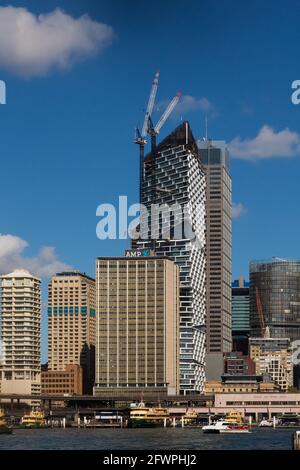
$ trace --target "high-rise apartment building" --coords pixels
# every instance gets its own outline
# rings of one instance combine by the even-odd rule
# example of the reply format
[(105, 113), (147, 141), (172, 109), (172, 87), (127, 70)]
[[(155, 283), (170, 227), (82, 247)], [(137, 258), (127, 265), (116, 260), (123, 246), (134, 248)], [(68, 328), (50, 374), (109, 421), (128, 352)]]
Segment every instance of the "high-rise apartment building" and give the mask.
[(229, 155), (225, 141), (206, 140), (198, 141), (199, 155), (206, 174), (206, 223), (207, 227), (206, 238), (206, 258), (207, 268), (206, 281), (207, 303), (206, 336), (206, 372), (208, 380), (217, 380), (223, 372), (223, 354), (232, 350), (231, 313), (232, 253), (232, 186), (229, 171)]
[(251, 359), (253, 360), (256, 366), (256, 371), (257, 375), (266, 373), (269, 374), (275, 384), (283, 391), (288, 391), (289, 387), (293, 387), (293, 372), (292, 351), (290, 341), (288, 338), (274, 338), (266, 337), (264, 338), (250, 338), (249, 342), (250, 354)]
[(0, 393), (38, 395), (41, 390), (40, 338), (41, 308), (41, 296), (40, 279), (33, 276), (27, 271), (19, 269), (11, 273), (0, 277)]
[(127, 395), (136, 399), (144, 396), (156, 394), (160, 396), (177, 394), (179, 389), (179, 269), (173, 262), (165, 257), (157, 257), (145, 251), (128, 251), (126, 257), (112, 258), (98, 258), (96, 266), (97, 312), (96, 375), (95, 395), (110, 396)]
[(78, 271), (72, 271), (59, 273), (52, 277), (48, 287), (48, 366), (49, 370), (58, 371), (62, 371), (66, 370), (67, 366), (72, 364), (81, 366), (83, 370), (83, 389), (84, 393), (92, 393), (92, 388), (94, 384), (95, 349), (96, 316), (95, 312), (96, 304), (95, 280), (85, 274)]
[(232, 283), (232, 332), (233, 350), (243, 352), (246, 356), (248, 353), (248, 342), (250, 334), (250, 305), (249, 282), (244, 281), (243, 277), (241, 277)]
[(250, 320), (251, 336), (256, 337), (263, 336), (262, 327), (269, 327), (270, 335), (273, 338), (290, 338), (291, 341), (300, 340), (300, 261), (275, 258), (274, 259), (265, 261), (254, 261), (250, 263)]
[[(180, 273), (180, 394), (202, 393), (204, 389), (205, 377), (205, 324), (206, 306), (205, 271), (205, 173), (199, 157), (197, 145), (188, 122), (183, 122), (154, 149), (145, 157), (144, 164), (143, 180), (141, 185), (142, 203), (147, 208), (148, 233), (141, 231), (141, 239), (136, 244), (141, 247), (154, 247), (158, 256), (166, 256), (173, 260), (179, 267)], [(162, 209), (158, 216), (151, 213), (151, 207), (154, 203)], [(145, 222), (145, 216), (140, 219)]]

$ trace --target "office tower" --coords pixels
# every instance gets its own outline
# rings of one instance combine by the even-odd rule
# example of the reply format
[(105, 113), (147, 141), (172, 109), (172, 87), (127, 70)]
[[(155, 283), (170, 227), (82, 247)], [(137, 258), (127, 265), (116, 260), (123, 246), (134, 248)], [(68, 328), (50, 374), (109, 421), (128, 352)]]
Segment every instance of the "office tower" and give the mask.
[(128, 251), (126, 257), (108, 258), (98, 258), (96, 266), (97, 314), (96, 366), (96, 383), (93, 395), (108, 396), (128, 395), (132, 400), (155, 394), (161, 397), (165, 395), (174, 395), (178, 393), (179, 383), (179, 268), (170, 260), (165, 257), (156, 257), (145, 251)]
[(94, 384), (95, 350), (95, 336), (96, 320), (95, 311), (96, 305), (95, 280), (85, 274), (78, 271), (72, 271), (59, 273), (52, 277), (48, 287), (48, 364), (49, 370), (58, 371), (65, 371), (68, 365), (78, 365), (82, 367), (83, 371), (83, 391), (88, 394), (92, 393), (92, 388)]
[(27, 271), (19, 269), (11, 273), (0, 277), (0, 341), (1, 345), (0, 358), (0, 393), (5, 394), (23, 394), (36, 395), (40, 394), (41, 384), (40, 341), (41, 303), (41, 296), (40, 279), (33, 276)]
[(267, 261), (254, 261), (250, 263), (250, 321), (251, 337), (259, 337), (264, 335), (264, 328), (268, 326), (271, 338), (290, 338), (291, 341), (300, 340), (300, 261), (275, 258)]
[(207, 226), (206, 239), (207, 273), (206, 277), (207, 305), (206, 334), (206, 372), (208, 380), (217, 380), (223, 372), (223, 354), (232, 350), (231, 315), (232, 245), (232, 199), (231, 178), (229, 172), (229, 155), (225, 141), (206, 140), (198, 141), (199, 154), (206, 173), (206, 222)]
[(249, 283), (244, 281), (243, 277), (241, 277), (232, 283), (232, 330), (233, 350), (243, 352), (246, 356), (248, 353), (248, 341), (250, 334), (250, 304)]
[[(147, 208), (149, 229), (148, 234), (142, 231), (141, 238), (136, 244), (141, 247), (154, 247), (158, 256), (167, 256), (179, 266), (180, 272), (180, 394), (203, 393), (205, 378), (205, 324), (206, 306), (205, 273), (205, 173), (199, 158), (197, 145), (188, 122), (184, 122), (154, 148), (146, 157), (144, 163), (144, 172), (142, 184), (142, 204)], [(159, 216), (159, 223), (157, 214), (151, 214), (151, 207), (154, 203), (163, 209)], [(150, 232), (151, 223), (160, 233)], [(171, 214), (164, 212), (163, 207), (171, 207)], [(151, 236), (156, 240), (150, 240)], [(141, 221), (145, 220), (142, 215)]]
[(290, 341), (288, 338), (274, 338), (267, 337), (263, 338), (250, 338), (249, 340), (250, 356), (255, 363), (256, 367), (256, 373), (259, 374), (268, 373), (271, 377), (275, 384), (279, 386), (280, 390), (284, 391), (288, 391), (289, 387), (293, 387), (293, 372), (292, 353)]

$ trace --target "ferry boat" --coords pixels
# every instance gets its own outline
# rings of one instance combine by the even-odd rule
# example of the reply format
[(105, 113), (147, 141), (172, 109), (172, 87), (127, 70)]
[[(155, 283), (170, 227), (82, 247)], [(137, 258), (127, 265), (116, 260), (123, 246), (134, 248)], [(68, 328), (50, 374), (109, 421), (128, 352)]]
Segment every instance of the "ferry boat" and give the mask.
[(225, 419), (227, 422), (240, 424), (244, 424), (244, 421), (243, 416), (241, 412), (237, 410), (232, 410), (227, 413)]
[(185, 413), (182, 418), (185, 426), (192, 426), (196, 424), (197, 422), (198, 417), (198, 413), (195, 410), (191, 409), (187, 409)]
[(8, 424), (4, 418), (4, 413), (2, 409), (0, 409), (0, 434), (10, 434), (12, 433), (12, 429), (6, 425)]
[(165, 425), (170, 424), (171, 419), (167, 408), (158, 407), (154, 408), (150, 408), (145, 406), (146, 405), (142, 402), (137, 405), (138, 406), (130, 411), (130, 417), (128, 421), (128, 428), (136, 428), (140, 427), (144, 428), (149, 427), (161, 427)]
[(202, 430), (205, 433), (217, 434), (234, 433), (249, 433), (249, 426), (247, 425), (220, 419), (214, 423), (203, 427)]
[(26, 414), (22, 417), (21, 422), (21, 427), (28, 428), (42, 428), (47, 427), (46, 424), (44, 414), (43, 412), (39, 411), (32, 410), (29, 414)]

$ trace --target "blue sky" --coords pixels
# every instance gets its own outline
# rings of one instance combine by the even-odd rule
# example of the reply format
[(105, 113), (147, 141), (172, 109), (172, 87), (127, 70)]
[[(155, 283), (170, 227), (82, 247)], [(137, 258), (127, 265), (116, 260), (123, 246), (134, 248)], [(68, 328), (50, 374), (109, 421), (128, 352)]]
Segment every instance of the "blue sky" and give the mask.
[[(137, 122), (141, 123), (153, 75), (158, 68), (161, 73), (157, 102), (171, 99), (179, 89), (185, 96), (180, 108), (169, 120), (161, 132), (161, 138), (183, 119), (188, 119), (196, 137), (203, 137), (205, 114), (209, 115), (209, 137), (229, 141), (236, 155), (231, 162), (234, 202), (245, 209), (233, 223), (233, 274), (247, 276), (249, 259), (275, 256), (299, 259), (299, 195), (298, 184), (300, 168), (300, 107), (291, 103), (291, 82), (300, 78), (299, 54), (300, 32), (300, 4), (296, 1), (253, 2), (226, 1), (199, 1), (89, 0), (23, 1), (6, 2), (0, 1), (0, 7), (12, 6), (10, 19), (11, 37), (7, 31), (5, 47), (1, 37), (1, 8), (0, 13), (0, 80), (5, 80), (7, 87), (7, 104), (0, 107), (0, 145), (1, 167), (0, 202), (0, 233), (16, 237), (5, 241), (17, 249), (17, 255), (0, 243), (0, 272), (26, 257), (25, 263), (43, 273), (41, 265), (49, 263), (49, 269), (69, 265), (93, 275), (96, 256), (121, 254), (128, 244), (124, 241), (101, 241), (96, 238), (96, 207), (103, 202), (116, 202), (118, 195), (128, 195), (129, 201), (136, 202), (138, 197), (138, 150), (133, 143), (133, 131)], [(58, 6), (73, 24), (85, 13), (92, 21), (112, 27), (99, 33), (87, 31), (93, 22), (83, 25), (87, 47), (85, 51), (80, 43), (71, 44), (69, 52), (54, 44), (54, 51), (44, 50), (43, 40), (33, 40), (20, 58), (14, 26), (16, 7), (26, 8), (33, 15), (52, 13)], [(46, 333), (44, 314), (43, 324), (44, 338)], [(34, 21), (25, 27), (34, 27)], [(55, 247), (55, 251), (44, 247)]]

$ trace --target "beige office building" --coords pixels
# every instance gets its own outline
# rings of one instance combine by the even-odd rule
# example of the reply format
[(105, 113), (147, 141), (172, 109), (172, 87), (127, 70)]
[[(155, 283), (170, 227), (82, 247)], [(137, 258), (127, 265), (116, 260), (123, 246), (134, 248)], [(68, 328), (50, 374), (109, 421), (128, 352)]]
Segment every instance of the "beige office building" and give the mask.
[(69, 271), (56, 274), (51, 280), (48, 287), (48, 369), (55, 371), (65, 371), (69, 365), (78, 365), (82, 367), (83, 371), (83, 389), (84, 393), (92, 393), (94, 382), (95, 358), (95, 336), (96, 322), (95, 309), (96, 305), (95, 284), (95, 280), (85, 274), (78, 271)]
[(0, 276), (0, 394), (18, 394), (35, 395), (40, 394), (41, 386), (40, 343), (41, 299), (40, 279), (33, 276), (27, 271), (19, 269), (9, 274)]
[(161, 396), (169, 394), (177, 394), (179, 390), (179, 268), (167, 257), (145, 256), (146, 251), (127, 251), (127, 256), (118, 258), (98, 258), (96, 267), (97, 309), (96, 375), (95, 395), (120, 396), (127, 395), (132, 398), (141, 398), (141, 392), (144, 397), (158, 393)]
[(256, 374), (268, 373), (274, 382), (279, 388), (282, 391), (288, 391), (293, 385), (293, 369), (292, 350), (289, 338), (272, 338), (266, 337), (264, 338), (250, 338), (249, 341), (250, 357), (255, 362), (256, 368)]

